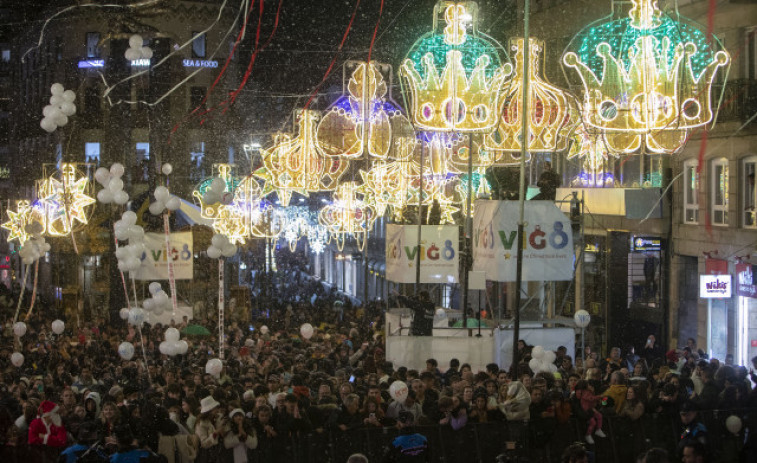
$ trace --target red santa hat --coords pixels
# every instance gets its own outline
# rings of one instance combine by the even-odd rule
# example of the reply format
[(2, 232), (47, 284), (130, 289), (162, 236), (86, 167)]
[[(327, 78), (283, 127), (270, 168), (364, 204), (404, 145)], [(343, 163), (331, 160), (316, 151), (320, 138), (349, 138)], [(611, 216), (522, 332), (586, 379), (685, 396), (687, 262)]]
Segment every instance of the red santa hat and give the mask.
[(39, 416), (41, 417), (57, 415), (59, 411), (59, 407), (55, 403), (46, 400), (41, 403), (38, 410)]

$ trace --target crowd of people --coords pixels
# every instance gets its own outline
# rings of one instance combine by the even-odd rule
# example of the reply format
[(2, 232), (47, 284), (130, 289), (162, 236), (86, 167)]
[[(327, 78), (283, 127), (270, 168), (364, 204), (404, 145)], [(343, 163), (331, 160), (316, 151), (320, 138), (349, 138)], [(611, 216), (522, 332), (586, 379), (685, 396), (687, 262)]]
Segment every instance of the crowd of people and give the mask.
[[(664, 439), (633, 442), (619, 460), (656, 462), (757, 461), (754, 435), (757, 394), (751, 383), (757, 379), (744, 367), (705, 358), (690, 339), (686, 348), (664, 351), (651, 335), (642, 350), (612, 348), (605, 357), (589, 348), (572, 356), (562, 347), (555, 352), (556, 372), (533, 372), (529, 367), (533, 346), (519, 343), (519, 362), (507, 371), (493, 363), (477, 372), (461, 358), (440, 366), (429, 352), (424, 371), (413, 370), (386, 360), (381, 305), (373, 302), (365, 307), (334, 304), (336, 295), (326, 292), (315, 298), (282, 299), (252, 322), (227, 321), (223, 369), (217, 376), (205, 372), (207, 361), (220, 356), (216, 337), (185, 337), (190, 346), (187, 354), (170, 357), (159, 352), (166, 326), (145, 324), (140, 331), (124, 322), (68, 321), (66, 330), (58, 336), (50, 330), (55, 315), (38, 310), (28, 321), (24, 337), (14, 336), (11, 317), (5, 322), (0, 349), (0, 462), (12, 461), (213, 462), (269, 462), (330, 461), (335, 445), (352, 462), (368, 461), (366, 455), (386, 461), (430, 461), (434, 448), (430, 427), (454, 434), (478, 425), (506, 426), (517, 423), (528, 423), (520, 437), (535, 449), (549, 441), (562, 424), (575, 423), (583, 443), (567, 446), (562, 462), (588, 461), (593, 449), (607, 439), (606, 420), (621, 420), (628, 425), (664, 422)], [(381, 451), (361, 449), (349, 436), (360, 430), (392, 431)], [(121, 358), (116, 347), (126, 339), (136, 345), (136, 355), (128, 361)], [(489, 442), (491, 461), (505, 450), (503, 442)], [(299, 328), (304, 322), (316, 326), (315, 333), (306, 340)], [(303, 438), (312, 444), (304, 456), (293, 442)], [(13, 366), (9, 358), (14, 351), (24, 354), (23, 365)], [(729, 410), (717, 417), (717, 431), (707, 419), (713, 410)], [(214, 320), (194, 320), (215, 333)], [(474, 456), (462, 454), (446, 461), (473, 461)], [(330, 436), (324, 447), (316, 447), (319, 436)], [(406, 394), (397, 393), (396, 381), (406, 385)], [(536, 457), (554, 461), (554, 456), (536, 453)], [(174, 325), (182, 329), (186, 319)]]

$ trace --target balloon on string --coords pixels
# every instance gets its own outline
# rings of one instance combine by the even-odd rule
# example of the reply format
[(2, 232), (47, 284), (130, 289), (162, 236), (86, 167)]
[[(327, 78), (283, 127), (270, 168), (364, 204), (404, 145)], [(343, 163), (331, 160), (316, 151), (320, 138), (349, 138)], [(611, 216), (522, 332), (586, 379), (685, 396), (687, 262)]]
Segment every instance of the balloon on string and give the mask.
[(114, 199), (115, 199), (113, 194), (110, 190), (106, 189), (103, 189), (97, 192), (97, 200), (102, 203), (104, 204), (108, 204), (114, 201)]
[(553, 363), (556, 359), (556, 355), (554, 351), (550, 350), (545, 350), (544, 353), (543, 360), (548, 363)]
[(99, 167), (95, 172), (94, 176), (95, 180), (103, 186), (107, 185), (110, 179), (110, 171), (104, 167)]
[(51, 85), (50, 91), (52, 95), (63, 95), (64, 91), (64, 86), (59, 83), (55, 83)]
[(76, 93), (72, 90), (68, 89), (70, 90), (65, 90), (61, 95), (64, 101), (64, 102), (71, 103), (75, 101), (76, 97)]
[(143, 309), (136, 307), (138, 308), (132, 308), (129, 312), (128, 323), (134, 326), (140, 326), (144, 321), (145, 315)]
[(113, 195), (113, 202), (114, 202), (119, 205), (124, 205), (128, 202), (129, 198), (129, 194), (122, 190), (120, 190)]
[(208, 248), (207, 253), (208, 257), (212, 259), (216, 259), (220, 258), (222, 253), (220, 249), (214, 246), (212, 246)]
[(172, 165), (169, 163), (164, 163), (161, 167), (161, 172), (165, 175), (169, 175), (172, 173), (173, 169)]
[(267, 334), (269, 333), (269, 329), (266, 325), (262, 325), (260, 329), (261, 334)]
[(205, 367), (205, 372), (215, 377), (219, 377), (223, 367), (223, 364), (221, 360), (216, 358), (208, 360)]
[(18, 321), (20, 322), (16, 322), (13, 326), (13, 330), (14, 334), (18, 337), (22, 337), (26, 334), (27, 330), (27, 326), (24, 322)]
[(402, 381), (394, 381), (390, 386), (389, 391), (391, 396), (395, 401), (400, 402), (404, 402), (408, 395), (408, 388), (406, 383)]
[(180, 336), (179, 330), (173, 327), (169, 327), (165, 332), (164, 337), (165, 341), (173, 343), (177, 342), (179, 340)]
[(57, 125), (53, 119), (46, 117), (40, 121), (40, 127), (45, 131), (49, 133), (53, 132), (57, 129)]
[(123, 221), (129, 225), (135, 225), (137, 221), (137, 214), (133, 211), (125, 211), (122, 215), (121, 220)]
[(157, 201), (150, 204), (149, 209), (150, 213), (155, 216), (160, 215), (165, 207), (165, 204), (159, 201)]
[(128, 308), (123, 308), (119, 310), (119, 315), (122, 320), (128, 320), (130, 312)]
[(127, 361), (132, 359), (135, 353), (135, 349), (132, 343), (128, 342), (122, 342), (118, 348), (118, 354), (122, 359)]
[(168, 198), (170, 194), (169, 190), (164, 186), (159, 186), (155, 188), (154, 193), (155, 200), (165, 203), (165, 202)]
[(544, 356), (545, 352), (542, 346), (534, 346), (531, 353), (532, 358), (539, 359), (540, 359)]
[(23, 365), (24, 361), (24, 357), (21, 353), (17, 352), (14, 352), (11, 356), (11, 363), (16, 367), (20, 367)]
[(150, 293), (153, 295), (162, 290), (162, 288), (161, 283), (157, 282), (151, 282), (148, 288)]
[(166, 201), (165, 205), (167, 209), (171, 211), (175, 211), (179, 209), (181, 205), (181, 202), (177, 196), (172, 196)]
[(726, 427), (728, 431), (735, 435), (739, 433), (742, 427), (742, 421), (739, 417), (735, 415), (731, 415), (725, 420)]
[(165, 355), (172, 356), (172, 343), (171, 343), (167, 341), (164, 341), (159, 344), (159, 350), (161, 354)]
[(235, 244), (231, 243), (226, 243), (221, 250), (222, 255), (225, 257), (231, 257), (235, 255), (237, 251), (237, 247)]
[(529, 368), (535, 373), (539, 371), (541, 363), (538, 358), (537, 360), (536, 358), (532, 358), (529, 362)]
[(188, 345), (187, 341), (183, 340), (179, 340), (176, 344), (176, 348), (177, 354), (182, 355), (186, 354), (188, 350)]
[(65, 323), (61, 320), (57, 319), (53, 321), (51, 327), (53, 332), (57, 335), (59, 335), (64, 332), (65, 327)]
[(300, 332), (301, 336), (305, 339), (309, 339), (313, 336), (314, 332), (314, 330), (313, 326), (309, 323), (303, 323), (300, 328)]

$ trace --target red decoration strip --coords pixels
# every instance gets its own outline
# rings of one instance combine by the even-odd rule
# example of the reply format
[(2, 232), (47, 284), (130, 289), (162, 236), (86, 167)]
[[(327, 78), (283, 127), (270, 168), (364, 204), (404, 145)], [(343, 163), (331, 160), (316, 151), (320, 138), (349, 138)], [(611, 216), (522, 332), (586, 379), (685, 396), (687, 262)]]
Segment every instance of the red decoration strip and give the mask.
[(368, 63), (372, 62), (371, 61), (372, 53), (376, 38), (383, 11), (384, 4), (384, 0), (381, 0), (380, 5), (378, 18), (376, 22), (370, 44), (368, 58)]

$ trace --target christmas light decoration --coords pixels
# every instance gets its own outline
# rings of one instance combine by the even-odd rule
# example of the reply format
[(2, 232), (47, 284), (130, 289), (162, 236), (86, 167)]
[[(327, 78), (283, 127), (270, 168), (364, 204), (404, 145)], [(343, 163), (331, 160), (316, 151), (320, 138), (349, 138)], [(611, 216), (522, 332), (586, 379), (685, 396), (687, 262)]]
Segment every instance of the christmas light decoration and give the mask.
[(582, 173), (573, 181), (574, 186), (587, 187), (599, 187), (612, 186), (614, 180), (612, 174), (607, 172), (608, 166), (609, 156), (619, 157), (618, 155), (609, 151), (605, 140), (601, 132), (594, 130), (588, 130), (582, 123), (576, 129), (572, 137), (573, 141), (566, 156), (568, 160), (576, 158), (582, 159)]
[[(477, 30), (478, 8), (474, 2), (460, 2), (441, 1), (435, 6), (433, 31), (421, 37), (411, 49), (399, 70), (405, 86), (403, 90), (408, 98), (411, 118), (418, 129), (447, 132), (487, 132), (492, 130), (498, 120), (497, 103), (512, 71), (512, 65), (500, 61), (500, 55), (505, 56), (504, 50), (491, 38)], [(443, 23), (439, 20), (443, 14)]]
[(40, 180), (37, 193), (40, 203), (44, 208), (45, 220), (45, 233), (50, 236), (65, 236), (87, 224), (93, 209), (92, 205), (97, 201), (93, 197), (92, 185), (87, 175), (80, 171), (76, 163), (61, 163), (57, 172)]
[[(28, 200), (21, 200), (16, 202), (16, 211), (10, 209), (6, 210), (9, 220), (0, 226), (9, 232), (7, 239), (8, 242), (16, 239), (22, 246), (30, 237), (27, 226), (35, 222), (32, 219), (33, 215), (32, 210), (32, 206)], [(40, 224), (40, 230), (44, 230), (44, 225)], [(38, 218), (43, 218), (43, 215)]]
[[(218, 164), (214, 166), (217, 172), (217, 177), (206, 179), (193, 191), (193, 196), (200, 209), (202, 217), (213, 222), (212, 228), (216, 234), (225, 235), (232, 244), (243, 244), (250, 235), (250, 225), (249, 214), (245, 213), (251, 204), (259, 198), (261, 190), (256, 181), (249, 176), (241, 180), (233, 175), (233, 166), (228, 164)], [(219, 178), (223, 181), (225, 196), (231, 200), (226, 200), (222, 197), (209, 199), (208, 193), (215, 178)]]
[[(472, 177), (473, 181), (472, 188), (473, 195), (471, 205), (471, 216), (475, 210), (475, 199), (478, 198), (490, 197), (491, 193), (491, 187), (486, 178), (484, 168), (479, 168), (474, 170)], [(455, 186), (455, 190), (460, 198), (459, 202), (462, 206), (463, 213), (467, 214), (467, 203), (468, 177), (467, 173), (459, 176), (459, 180)]]
[(627, 18), (618, 19), (585, 29), (574, 38), (563, 58), (563, 64), (577, 72), (583, 84), (582, 116), (584, 124), (603, 131), (609, 151), (616, 153), (675, 153), (682, 147), (690, 130), (707, 124), (711, 121), (716, 110), (711, 100), (714, 77), (720, 68), (728, 65), (731, 58), (714, 36), (710, 45), (708, 38), (703, 32), (660, 11), (655, 0), (632, 0), (632, 6)]
[(333, 203), (324, 207), (319, 214), (319, 221), (328, 231), (331, 237), (336, 243), (339, 250), (343, 250), (347, 236), (353, 236), (360, 250), (365, 247), (367, 233), (371, 229), (376, 218), (376, 213), (373, 207), (357, 197), (357, 184), (353, 182), (344, 182), (338, 186), (334, 194), (334, 199)]
[(324, 115), (318, 125), (316, 136), (319, 151), (328, 156), (338, 156), (351, 159), (360, 157), (366, 154), (372, 159), (389, 160), (403, 160), (412, 155), (416, 142), (413, 126), (397, 105), (388, 97), (387, 82), (379, 69), (388, 69), (388, 75), (391, 76), (391, 66), (360, 62), (356, 66), (345, 86), (346, 95), (339, 98)]
[(254, 175), (264, 181), (262, 195), (267, 196), (275, 191), (282, 206), (288, 206), (293, 193), (298, 193), (304, 196), (308, 196), (310, 192), (328, 191), (335, 190), (339, 178), (347, 167), (347, 161), (336, 158), (324, 156), (317, 151), (315, 139), (315, 127), (318, 117), (317, 113), (311, 110), (301, 110), (297, 115), (299, 130), (297, 137), (293, 138), (287, 134), (277, 134), (274, 138), (274, 145), (270, 149), (262, 151), (263, 167), (255, 171)]
[(315, 254), (322, 254), (329, 239), (329, 232), (325, 227), (317, 223), (312, 225), (308, 228), (307, 237), (310, 248)]
[(510, 41), (511, 50), (515, 52), (515, 70), (508, 89), (503, 94), (499, 104), (498, 111), (501, 117), (493, 132), (487, 135), (485, 143), (487, 149), (498, 151), (512, 152), (512, 160), (508, 160), (503, 164), (510, 164), (519, 160), (524, 137), (522, 131), (524, 114), (522, 110), (524, 82), (528, 82), (529, 113), (525, 115), (528, 133), (526, 147), (527, 152), (552, 152), (567, 149), (570, 134), (578, 122), (578, 117), (571, 117), (571, 111), (577, 112), (577, 105), (572, 95), (550, 84), (540, 76), (540, 70), (544, 67), (538, 62), (544, 51), (543, 41), (533, 38), (529, 39), (529, 73), (525, 76), (524, 38), (517, 38)]

